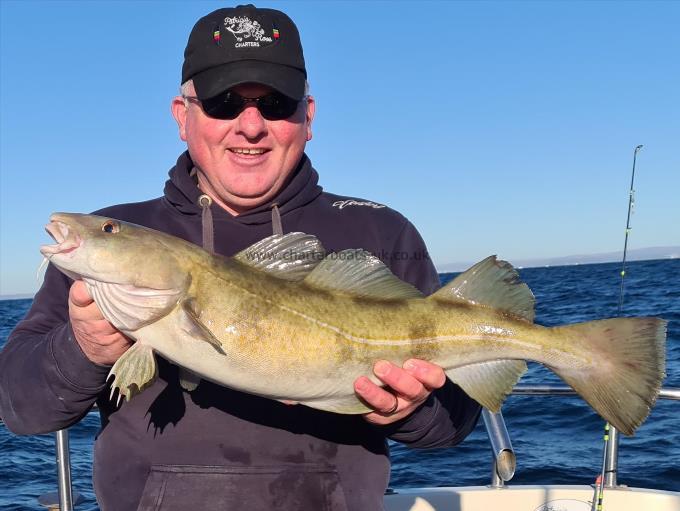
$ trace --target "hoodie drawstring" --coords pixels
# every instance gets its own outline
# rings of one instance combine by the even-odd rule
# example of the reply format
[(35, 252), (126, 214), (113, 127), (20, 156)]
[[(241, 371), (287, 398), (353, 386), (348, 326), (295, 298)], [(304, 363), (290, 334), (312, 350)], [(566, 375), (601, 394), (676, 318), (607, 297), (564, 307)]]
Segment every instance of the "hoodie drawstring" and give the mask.
[(202, 209), (202, 214), (201, 218), (202, 222), (202, 245), (204, 249), (214, 255), (214, 239), (213, 218), (211, 208), (212, 200), (208, 195), (204, 194), (199, 197), (198, 202)]
[(278, 205), (277, 203), (273, 203), (271, 207), (272, 213), (272, 222), (273, 234), (279, 234), (279, 235), (283, 234), (282, 223)]
[[(202, 246), (207, 251), (214, 254), (214, 236), (213, 217), (211, 209), (212, 200), (207, 194), (201, 194), (198, 199), (198, 203), (202, 209), (201, 221), (202, 223)], [(273, 234), (283, 234), (282, 223), (278, 204), (274, 203), (271, 207)]]

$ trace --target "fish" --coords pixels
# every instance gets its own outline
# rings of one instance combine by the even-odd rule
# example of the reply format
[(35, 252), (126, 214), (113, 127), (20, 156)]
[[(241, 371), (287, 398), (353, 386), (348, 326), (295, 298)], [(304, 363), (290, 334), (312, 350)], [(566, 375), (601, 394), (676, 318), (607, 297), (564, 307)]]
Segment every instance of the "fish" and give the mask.
[(41, 246), (41, 254), (71, 279), (83, 281), (106, 320), (135, 342), (110, 368), (111, 399), (118, 393), (118, 406), (144, 390), (158, 377), (155, 353), (180, 367), (181, 387), (191, 392), (204, 380), (258, 396), (340, 414), (363, 414), (373, 410), (355, 394), (353, 383), (361, 374), (384, 386), (371, 370), (376, 360), (386, 360), (400, 366), (411, 357), (441, 365), (449, 378), (482, 406), (496, 413), (527, 368), (527, 360), (539, 363), (553, 371), (577, 392), (598, 414), (626, 435), (632, 435), (651, 412), (665, 374), (666, 321), (653, 317), (621, 317), (550, 327), (534, 323), (535, 297), (510, 263), (490, 255), (429, 296), (395, 276), (379, 258), (360, 248), (327, 253), (316, 236), (299, 232), (269, 236), (231, 257), (218, 256), (175, 236), (111, 218), (73, 213), (54, 213), (46, 229), (56, 243)]

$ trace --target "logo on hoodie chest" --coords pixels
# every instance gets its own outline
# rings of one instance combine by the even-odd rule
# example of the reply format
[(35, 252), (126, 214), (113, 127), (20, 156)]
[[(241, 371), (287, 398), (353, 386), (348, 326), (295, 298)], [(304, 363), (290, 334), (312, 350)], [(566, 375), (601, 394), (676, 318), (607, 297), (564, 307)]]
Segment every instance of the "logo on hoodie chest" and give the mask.
[(347, 207), (360, 206), (366, 207), (370, 207), (374, 209), (379, 209), (384, 208), (387, 206), (369, 201), (361, 201), (351, 200), (347, 200), (335, 201), (332, 205), (332, 207), (336, 207), (339, 209), (343, 209)]

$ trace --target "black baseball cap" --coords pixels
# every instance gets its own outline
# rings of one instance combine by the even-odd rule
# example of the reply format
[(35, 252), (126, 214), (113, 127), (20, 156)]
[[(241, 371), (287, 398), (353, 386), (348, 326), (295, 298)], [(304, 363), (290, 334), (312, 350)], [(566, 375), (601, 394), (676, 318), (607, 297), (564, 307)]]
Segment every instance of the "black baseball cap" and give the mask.
[(287, 15), (277, 10), (257, 8), (250, 4), (219, 9), (199, 19), (191, 31), (184, 54), (184, 63), (182, 69), (182, 84), (192, 78), (198, 99), (211, 98), (234, 86), (245, 83), (257, 83), (266, 85), (294, 99), (302, 99), (307, 75), (305, 67), (303, 52), (297, 27)]

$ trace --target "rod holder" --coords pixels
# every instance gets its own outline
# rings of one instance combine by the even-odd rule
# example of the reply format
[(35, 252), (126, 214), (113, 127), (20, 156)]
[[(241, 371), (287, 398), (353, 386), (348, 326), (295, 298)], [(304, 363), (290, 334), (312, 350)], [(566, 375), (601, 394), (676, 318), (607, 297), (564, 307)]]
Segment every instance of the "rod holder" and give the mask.
[(502, 487), (505, 481), (511, 480), (514, 475), (516, 466), (516, 458), (503, 417), (501, 412), (495, 413), (490, 411), (482, 407), (482, 415), (487, 432), (491, 445), (494, 462), (491, 487)]

